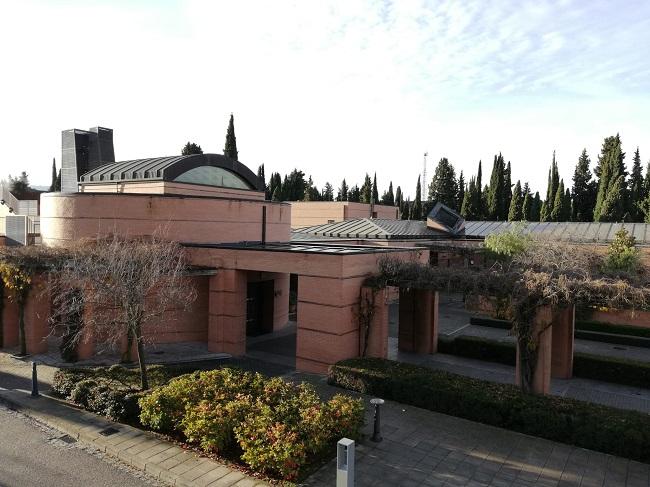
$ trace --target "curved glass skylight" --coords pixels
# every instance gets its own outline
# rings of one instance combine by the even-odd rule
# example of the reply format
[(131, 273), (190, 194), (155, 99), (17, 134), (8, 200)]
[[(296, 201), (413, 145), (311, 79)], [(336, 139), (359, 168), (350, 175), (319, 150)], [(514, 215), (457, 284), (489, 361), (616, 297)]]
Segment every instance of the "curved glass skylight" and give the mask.
[(224, 168), (212, 166), (200, 166), (189, 170), (181, 174), (173, 180), (177, 182), (206, 185), (239, 189), (252, 189), (250, 185), (242, 178), (238, 175)]

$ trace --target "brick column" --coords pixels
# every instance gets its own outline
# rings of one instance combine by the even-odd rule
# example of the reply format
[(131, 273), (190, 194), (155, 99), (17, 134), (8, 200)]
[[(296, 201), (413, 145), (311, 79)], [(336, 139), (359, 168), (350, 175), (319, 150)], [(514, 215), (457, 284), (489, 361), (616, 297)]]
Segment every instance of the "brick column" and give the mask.
[(17, 346), (19, 342), (18, 321), (18, 307), (16, 303), (8, 297), (9, 290), (5, 289), (3, 316), (3, 325), (4, 335), (3, 333), (4, 340), (3, 347), (11, 348)]
[(273, 330), (276, 331), (285, 327), (288, 321), (289, 307), (290, 279), (290, 274), (278, 273), (274, 275), (274, 307)]
[(364, 277), (354, 277), (350, 278), (305, 276), (300, 275), (298, 283), (298, 296), (296, 354), (296, 369), (304, 372), (326, 373), (330, 365), (344, 359), (359, 356), (360, 339), (359, 334), (359, 324), (357, 312), (361, 287)]
[(49, 292), (47, 290), (47, 278), (39, 275), (34, 277), (32, 281), (32, 287), (29, 293), (25, 307), (25, 332), (27, 349), (27, 353), (33, 354), (46, 353), (48, 348), (47, 339), (49, 332), (49, 326), (48, 322), (51, 312), (51, 304)]
[(438, 311), (439, 295), (437, 291), (418, 289), (400, 289), (399, 300), (399, 318), (398, 347), (400, 351), (415, 353), (437, 353), (438, 329)]
[(245, 271), (231, 270), (219, 270), (217, 275), (210, 277), (208, 344), (208, 350), (214, 352), (222, 352), (237, 356), (245, 355), (246, 349), (246, 305), (247, 279)]
[[(551, 383), (552, 347), (552, 328), (551, 324), (553, 320), (552, 310), (550, 306), (545, 306), (538, 309), (532, 323), (534, 335), (539, 335), (537, 353), (537, 363), (533, 379), (532, 389), (534, 393), (543, 394), (549, 394)], [(520, 386), (522, 385), (520, 371), (519, 346), (517, 341), (516, 374), (515, 382)]]
[(557, 310), (553, 313), (552, 338), (552, 364), (551, 377), (556, 378), (568, 379), (572, 378), (573, 366), (574, 338), (575, 316), (575, 305), (569, 307)]
[[(367, 350), (365, 356), (372, 357), (386, 358), (388, 354), (388, 339), (389, 317), (388, 297), (389, 293), (388, 287), (374, 291), (374, 308), (372, 320), (370, 324)], [(361, 290), (361, 298), (362, 302), (372, 303), (373, 289), (364, 286)], [(359, 355), (363, 353), (365, 337), (365, 330), (361, 328), (360, 345)]]

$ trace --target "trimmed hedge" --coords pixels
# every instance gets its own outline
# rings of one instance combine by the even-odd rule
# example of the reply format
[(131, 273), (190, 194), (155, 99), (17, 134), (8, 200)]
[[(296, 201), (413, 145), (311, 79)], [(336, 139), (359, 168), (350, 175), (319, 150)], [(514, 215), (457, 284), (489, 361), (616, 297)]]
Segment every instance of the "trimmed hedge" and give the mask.
[[(618, 384), (644, 388), (650, 388), (650, 362), (646, 362), (580, 353), (574, 353), (573, 376)], [(516, 362), (516, 348), (514, 343), (494, 341), (479, 337), (461, 336), (451, 340), (440, 338), (438, 344), (438, 351), (442, 353), (460, 356), (480, 360), (514, 366)]]
[(418, 366), (381, 359), (368, 358), (345, 360), (330, 367), (328, 378), (329, 383), (343, 388), (400, 402), (406, 404), (560, 442), (566, 443), (644, 462), (650, 462), (650, 416), (634, 411), (626, 411), (567, 398), (524, 394), (515, 385), (492, 383)]

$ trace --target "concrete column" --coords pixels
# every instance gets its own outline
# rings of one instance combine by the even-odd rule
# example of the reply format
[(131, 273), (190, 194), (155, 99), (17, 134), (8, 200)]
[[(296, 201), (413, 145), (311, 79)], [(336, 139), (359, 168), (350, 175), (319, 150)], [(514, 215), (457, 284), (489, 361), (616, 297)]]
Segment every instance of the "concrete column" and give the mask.
[[(368, 344), (366, 352), (366, 356), (384, 358), (388, 357), (388, 339), (389, 317), (389, 309), (388, 305), (390, 292), (388, 288), (384, 288), (374, 291), (374, 308), (372, 320), (369, 329)], [(365, 302), (369, 305), (372, 301), (373, 289), (364, 286), (361, 290), (361, 301)], [(359, 354), (362, 355), (364, 347), (365, 337), (366, 333), (364, 329), (360, 329), (360, 349)]]
[(398, 350), (406, 352), (417, 353), (437, 353), (438, 329), (438, 313), (439, 295), (437, 291), (418, 289), (400, 289), (399, 308)]
[(217, 275), (210, 277), (208, 344), (208, 350), (214, 352), (222, 352), (237, 356), (245, 355), (246, 349), (246, 304), (247, 280), (245, 271), (231, 270), (219, 270)]
[[(553, 317), (550, 305), (539, 308), (533, 320), (533, 334), (538, 336), (537, 357), (537, 363), (532, 382), (532, 391), (539, 394), (547, 394), (550, 392), (551, 380), (552, 356), (552, 325)], [(517, 342), (516, 372), (516, 384), (522, 385), (520, 370), (519, 345)]]
[(298, 287), (297, 331), (296, 346), (296, 368), (301, 371), (319, 373), (326, 373), (330, 365), (344, 359), (359, 356), (359, 323), (357, 314), (360, 292), (364, 277), (354, 277), (350, 278), (336, 277), (299, 276)]
[(552, 336), (552, 364), (551, 377), (556, 378), (568, 379), (572, 378), (573, 366), (574, 338), (575, 318), (575, 306), (572, 305), (565, 308), (556, 310), (553, 315)]

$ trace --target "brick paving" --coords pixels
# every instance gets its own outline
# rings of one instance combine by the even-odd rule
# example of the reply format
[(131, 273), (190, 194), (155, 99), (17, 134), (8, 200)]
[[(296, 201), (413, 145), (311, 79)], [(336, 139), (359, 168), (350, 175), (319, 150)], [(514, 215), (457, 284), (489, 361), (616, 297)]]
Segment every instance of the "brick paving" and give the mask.
[[(362, 396), (368, 405), (367, 412), (366, 438), (356, 448), (356, 485), (360, 487), (371, 486), (465, 486), (524, 487), (528, 486), (557, 487), (588, 487), (605, 486), (648, 487), (650, 483), (650, 465), (525, 435), (389, 401), (382, 408), (382, 443), (370, 442), (372, 420), (368, 396)], [(335, 486), (336, 465), (333, 459), (309, 478), (304, 485), (312, 487)], [(341, 390), (326, 385), (318, 378), (311, 378), (322, 393), (331, 394)]]

